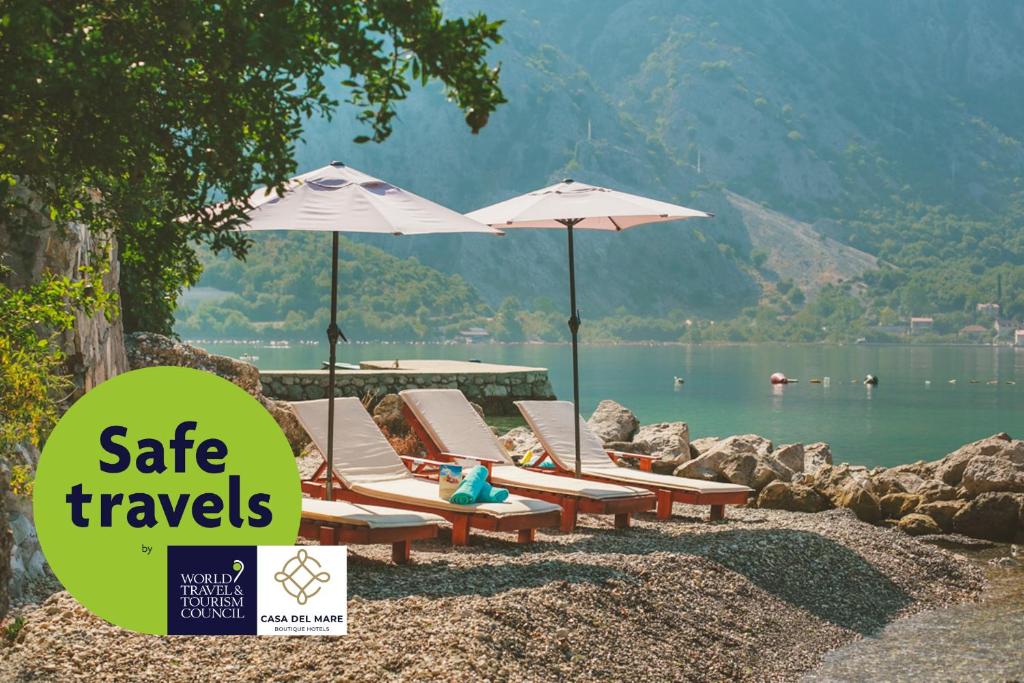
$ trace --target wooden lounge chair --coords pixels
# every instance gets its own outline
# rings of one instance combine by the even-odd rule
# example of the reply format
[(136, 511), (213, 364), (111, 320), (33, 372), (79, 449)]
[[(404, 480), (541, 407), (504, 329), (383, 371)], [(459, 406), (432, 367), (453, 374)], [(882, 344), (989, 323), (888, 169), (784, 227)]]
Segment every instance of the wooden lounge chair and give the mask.
[[(589, 479), (625, 483), (652, 491), (657, 495), (657, 517), (662, 520), (671, 518), (673, 502), (711, 506), (710, 519), (715, 520), (724, 519), (726, 504), (745, 504), (754, 491), (746, 486), (657, 474), (650, 471), (650, 462), (657, 457), (608, 451), (582, 418), (576, 415), (580, 425), (580, 439), (582, 475)], [(570, 476), (575, 472), (574, 428), (572, 421), (575, 414), (573, 403), (566, 401), (517, 401), (515, 403), (545, 450), (542, 457), (530, 465), (538, 465), (545, 459), (550, 459), (557, 467), (549, 472)], [(623, 458), (635, 458), (641, 460), (640, 470), (617, 466), (616, 461)]]
[[(489, 479), (493, 485), (507, 488), (510, 492), (555, 503), (562, 507), (562, 530), (567, 532), (575, 529), (577, 513), (614, 514), (616, 528), (629, 527), (631, 513), (654, 509), (656, 498), (644, 489), (605, 482), (572, 478), (562, 479), (518, 467), (495, 437), (490, 428), (460, 391), (453, 389), (417, 389), (399, 392), (404, 402), (403, 413), (426, 448), (429, 457), (437, 461), (456, 462), (470, 466), (482, 463), (490, 469)], [(427, 470), (420, 468), (413, 471), (420, 474), (428, 474)]]
[(392, 560), (398, 564), (407, 564), (410, 559), (410, 547), (413, 540), (429, 539), (437, 537), (439, 524), (444, 522), (443, 518), (434, 514), (359, 504), (341, 501), (330, 501), (303, 497), (302, 502), (302, 515), (299, 535), (318, 541), (323, 545), (348, 544), (377, 544), (390, 543), (392, 547)]
[[(335, 403), (335, 418), (334, 471), (330, 474), (335, 482), (333, 498), (361, 504), (380, 505), (437, 514), (452, 524), (452, 543), (458, 545), (468, 545), (470, 527), (494, 531), (517, 531), (519, 543), (533, 542), (537, 527), (557, 527), (560, 519), (559, 507), (542, 501), (512, 495), (503, 503), (488, 503), (465, 505), (451, 503), (439, 497), (437, 484), (412, 475), (357, 398), (336, 398)], [(328, 399), (291, 403), (298, 418), (321, 453), (326, 453), (326, 432)], [(311, 480), (302, 483), (303, 491), (317, 498), (325, 498), (326, 460), (318, 469)]]

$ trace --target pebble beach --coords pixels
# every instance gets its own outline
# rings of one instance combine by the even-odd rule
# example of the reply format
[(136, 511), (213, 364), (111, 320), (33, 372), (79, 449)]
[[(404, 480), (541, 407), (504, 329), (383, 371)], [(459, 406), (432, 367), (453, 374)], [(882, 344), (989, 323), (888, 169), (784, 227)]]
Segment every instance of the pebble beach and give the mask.
[(105, 623), (63, 592), (20, 610), (25, 622), (13, 643), (0, 646), (0, 681), (19, 681), (384, 680), (718, 680), (789, 681), (817, 667), (827, 652), (881, 631), (887, 624), (924, 611), (977, 600), (985, 583), (981, 570), (968, 560), (890, 529), (863, 524), (850, 510), (838, 509), (813, 515), (774, 510), (733, 508), (724, 522), (705, 522), (706, 509), (676, 504), (674, 518), (666, 524), (647, 514), (637, 515), (632, 530), (614, 531), (610, 519), (584, 514), (575, 534), (540, 533), (534, 546), (517, 546), (509, 535), (475, 532), (469, 548), (452, 548), (444, 530), (438, 540), (414, 544), (412, 566), (390, 565), (388, 546), (350, 546), (348, 637), (334, 638), (292, 637), (162, 637), (134, 634)]

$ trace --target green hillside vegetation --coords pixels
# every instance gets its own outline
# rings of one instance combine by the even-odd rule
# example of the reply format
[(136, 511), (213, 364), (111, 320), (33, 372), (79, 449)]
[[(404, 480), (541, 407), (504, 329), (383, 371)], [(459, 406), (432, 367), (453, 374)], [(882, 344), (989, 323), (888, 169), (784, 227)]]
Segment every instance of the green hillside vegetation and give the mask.
[[(814, 341), (895, 340), (877, 326), (895, 326), (914, 316), (935, 317), (934, 339), (954, 340), (963, 325), (992, 323), (975, 312), (976, 304), (998, 301), (1005, 320), (1024, 322), (1024, 41), (1024, 7), (1008, 0), (981, 3), (883, 2), (823, 4), (807, 0), (778, 4), (629, 0), (619, 3), (523, 1), (514, 5), (483, 1), (482, 10), (505, 19), (505, 42), (495, 51), (507, 99), (479, 136), (470, 136), (437, 88), (413, 93), (398, 109), (401, 124), (386, 145), (350, 146), (352, 128), (317, 119), (309, 121), (297, 155), (304, 170), (328, 162), (324, 152), (464, 212), (569, 176), (715, 212), (715, 219), (578, 237), (576, 255), (584, 340)], [(401, 258), (416, 256), (422, 266), (459, 277), (475, 298), (470, 313), (452, 312), (464, 324), (482, 324), (498, 339), (564, 340), (567, 313), (564, 233), (518, 230), (499, 241), (456, 236), (425, 240), (357, 239)], [(801, 261), (821, 252), (827, 237), (878, 259), (878, 267), (817, 282), (798, 276)], [(757, 244), (728, 192), (793, 220), (823, 239), (813, 250), (778, 232)], [(253, 285), (241, 270), (236, 279), (200, 282), (238, 292)], [(412, 326), (430, 338), (457, 324)], [(452, 1), (453, 13), (481, 7), (479, 2)], [(423, 305), (432, 310), (434, 300), (424, 290)], [(394, 304), (380, 300), (381, 317)], [(329, 264), (317, 260), (322, 280)]]

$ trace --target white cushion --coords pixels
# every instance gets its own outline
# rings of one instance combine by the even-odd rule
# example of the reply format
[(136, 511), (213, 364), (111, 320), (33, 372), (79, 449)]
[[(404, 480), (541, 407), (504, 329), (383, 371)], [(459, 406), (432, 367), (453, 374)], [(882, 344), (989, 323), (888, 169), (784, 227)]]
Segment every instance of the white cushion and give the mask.
[[(355, 398), (335, 398), (334, 444), (334, 472), (348, 488), (356, 482), (382, 481), (411, 478), (411, 474), (359, 400)], [(328, 399), (290, 403), (296, 415), (323, 456), (327, 457), (327, 431)]]
[(613, 464), (600, 440), (590, 429), (586, 422), (576, 414), (573, 404), (567, 401), (515, 401), (517, 406), (548, 455), (560, 468), (575, 471), (575, 440), (572, 420), (575, 415), (580, 425), (580, 452), (582, 469), (595, 468), (606, 468)]
[[(401, 391), (399, 394), (426, 430), (436, 445), (444, 452), (481, 457), (512, 464), (511, 458), (493, 435), (491, 429), (458, 389), (417, 389)], [(471, 466), (479, 463), (467, 459), (459, 462), (465, 466)]]
[(352, 503), (345, 501), (330, 501), (303, 497), (302, 502), (302, 517), (306, 519), (373, 528), (393, 528), (429, 526), (444, 522), (443, 518), (434, 514)]
[(367, 497), (454, 512), (479, 513), (499, 518), (528, 514), (560, 511), (560, 506), (534, 499), (512, 495), (503, 503), (485, 503), (461, 505), (440, 498), (438, 483), (422, 479), (408, 478), (407, 479), (358, 483), (353, 486), (352, 490)]
[(650, 494), (644, 489), (568, 477), (524, 469), (513, 465), (493, 466), (490, 482), (496, 486), (520, 487), (557, 494), (569, 494), (594, 499), (612, 499)]

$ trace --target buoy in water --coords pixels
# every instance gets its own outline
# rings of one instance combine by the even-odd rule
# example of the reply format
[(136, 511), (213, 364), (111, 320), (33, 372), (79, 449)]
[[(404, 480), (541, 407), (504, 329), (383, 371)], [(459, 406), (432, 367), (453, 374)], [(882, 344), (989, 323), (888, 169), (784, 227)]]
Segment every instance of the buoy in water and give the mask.
[(685, 381), (682, 377), (676, 376), (674, 378), (674, 384), (677, 385), (682, 385), (686, 382)]
[(779, 372), (775, 372), (770, 376), (770, 380), (771, 384), (788, 384), (790, 380), (786, 376), (785, 374)]
[(877, 377), (871, 374), (867, 374), (863, 380), (863, 384), (872, 386), (877, 385), (879, 381)]

